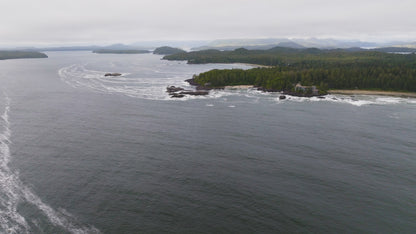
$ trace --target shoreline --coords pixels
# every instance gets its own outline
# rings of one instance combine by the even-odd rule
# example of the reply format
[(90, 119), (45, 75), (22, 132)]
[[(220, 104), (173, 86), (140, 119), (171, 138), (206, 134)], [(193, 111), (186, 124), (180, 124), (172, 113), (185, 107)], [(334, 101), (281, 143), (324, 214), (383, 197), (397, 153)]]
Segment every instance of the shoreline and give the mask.
[(386, 96), (401, 97), (405, 97), (416, 98), (416, 93), (408, 92), (385, 91), (384, 91), (364, 90), (328, 90), (328, 94), (335, 94), (354, 95), (377, 95)]
[(272, 68), (276, 66), (263, 65), (259, 64), (243, 63), (238, 62), (232, 63), (223, 63), (219, 62), (215, 63), (216, 62), (200, 63), (189, 63), (189, 60), (168, 60), (167, 58), (167, 61), (187, 61), (187, 64), (193, 65), (204, 64), (217, 64), (222, 65), (226, 64), (237, 65), (241, 65), (250, 66), (252, 68)]
[(249, 89), (255, 87), (252, 85), (234, 85), (230, 86), (224, 86), (224, 89)]
[(244, 63), (231, 63), (234, 64), (239, 64), (243, 65), (252, 66), (254, 68), (271, 68), (275, 66), (272, 66), (258, 64)]

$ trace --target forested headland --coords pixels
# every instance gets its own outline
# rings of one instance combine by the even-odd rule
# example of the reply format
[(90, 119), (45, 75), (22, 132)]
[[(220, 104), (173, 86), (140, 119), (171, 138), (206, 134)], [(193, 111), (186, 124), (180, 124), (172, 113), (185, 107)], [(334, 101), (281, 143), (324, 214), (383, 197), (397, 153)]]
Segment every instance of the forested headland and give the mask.
[(187, 52), (181, 49), (167, 46), (162, 46), (164, 47), (159, 47), (154, 50), (153, 53), (154, 54), (164, 55), (168, 55), (182, 53)]
[(14, 59), (33, 58), (46, 58), (49, 57), (45, 54), (40, 52), (30, 51), (0, 51), (0, 60), (10, 59)]
[(236, 69), (228, 70), (212, 70), (193, 77), (193, 82), (202, 86), (208, 84), (213, 87), (219, 87), (229, 85), (254, 85), (270, 91), (294, 91), (294, 85), (300, 83), (305, 86), (317, 86), (322, 95), (329, 89), (359, 89), (416, 92), (416, 54), (397, 54), (374, 51), (355, 51), (338, 49), (332, 50), (322, 50), (313, 48), (305, 49), (296, 49), (277, 47), (269, 50), (253, 50), (239, 49), (232, 51), (225, 51), (211, 50), (181, 53), (163, 57), (169, 60), (186, 60), (190, 63), (247, 63), (273, 66), (268, 68), (255, 68), (247, 70)]

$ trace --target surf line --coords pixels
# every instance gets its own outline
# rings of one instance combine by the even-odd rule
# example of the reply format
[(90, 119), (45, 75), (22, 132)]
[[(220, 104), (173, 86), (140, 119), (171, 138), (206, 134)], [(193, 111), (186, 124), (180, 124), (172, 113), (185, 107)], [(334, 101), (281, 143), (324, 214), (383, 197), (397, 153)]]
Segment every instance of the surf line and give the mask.
[(23, 184), (19, 177), (17, 172), (11, 170), (9, 164), (11, 157), (10, 148), (12, 131), (10, 129), (9, 114), (11, 107), (11, 99), (5, 94), (5, 108), (3, 113), (0, 117), (0, 125), (1, 129), (0, 136), (0, 228), (0, 232), (13, 233), (31, 233), (31, 228), (25, 217), (20, 214), (17, 209), (19, 204), (23, 202), (27, 202), (33, 205), (43, 213), (54, 226), (57, 226), (71, 233), (100, 233), (100, 231), (94, 227), (89, 227), (77, 225), (72, 222), (68, 219), (72, 215), (67, 215), (63, 212), (58, 212), (48, 205), (43, 202), (30, 188)]

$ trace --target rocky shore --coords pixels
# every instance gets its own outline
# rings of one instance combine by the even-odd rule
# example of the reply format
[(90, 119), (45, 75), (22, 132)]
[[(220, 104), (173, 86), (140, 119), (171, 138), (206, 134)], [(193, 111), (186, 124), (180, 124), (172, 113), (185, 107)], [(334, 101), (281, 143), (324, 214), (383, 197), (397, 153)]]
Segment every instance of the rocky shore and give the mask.
[(167, 87), (167, 91), (171, 98), (181, 98), (187, 95), (197, 96), (201, 96), (208, 95), (210, 90), (215, 89), (225, 89), (225, 88), (229, 89), (234, 87), (243, 88), (241, 87), (250, 88), (254, 88), (260, 91), (267, 92), (278, 92), (283, 94), (279, 96), (280, 101), (286, 99), (286, 95), (301, 97), (318, 97), (322, 98), (324, 95), (320, 94), (308, 93), (302, 93), (289, 90), (283, 90), (267, 89), (263, 87), (247, 85), (229, 86), (213, 86), (209, 83), (202, 85), (196, 82), (194, 78), (185, 80), (187, 82), (191, 85), (195, 87), (196, 91), (190, 90), (186, 90), (180, 87), (172, 86)]
[[(257, 86), (250, 86), (248, 85), (244, 87), (247, 87), (254, 88), (260, 91), (267, 92), (279, 92), (283, 94), (280, 98), (280, 99), (284, 99), (287, 97), (283, 96), (286, 95), (301, 97), (320, 97), (325, 96), (321, 94), (305, 93), (296, 92), (288, 90), (282, 90), (268, 89), (263, 87)], [(224, 86), (214, 87), (209, 83), (207, 83), (203, 85), (198, 84), (193, 77), (192, 79), (184, 80), (187, 82), (191, 85), (195, 86), (196, 90), (203, 90), (222, 89), (231, 87), (233, 86)], [(241, 84), (240, 86), (237, 87), (241, 87)]]

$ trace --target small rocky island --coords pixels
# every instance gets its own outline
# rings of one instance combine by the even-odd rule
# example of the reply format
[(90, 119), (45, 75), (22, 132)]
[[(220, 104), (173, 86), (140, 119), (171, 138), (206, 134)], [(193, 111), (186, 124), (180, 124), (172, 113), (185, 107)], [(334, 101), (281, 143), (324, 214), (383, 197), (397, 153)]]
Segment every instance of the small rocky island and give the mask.
[(115, 77), (116, 76), (120, 76), (123, 74), (119, 73), (107, 73), (103, 76), (107, 77), (110, 76)]

